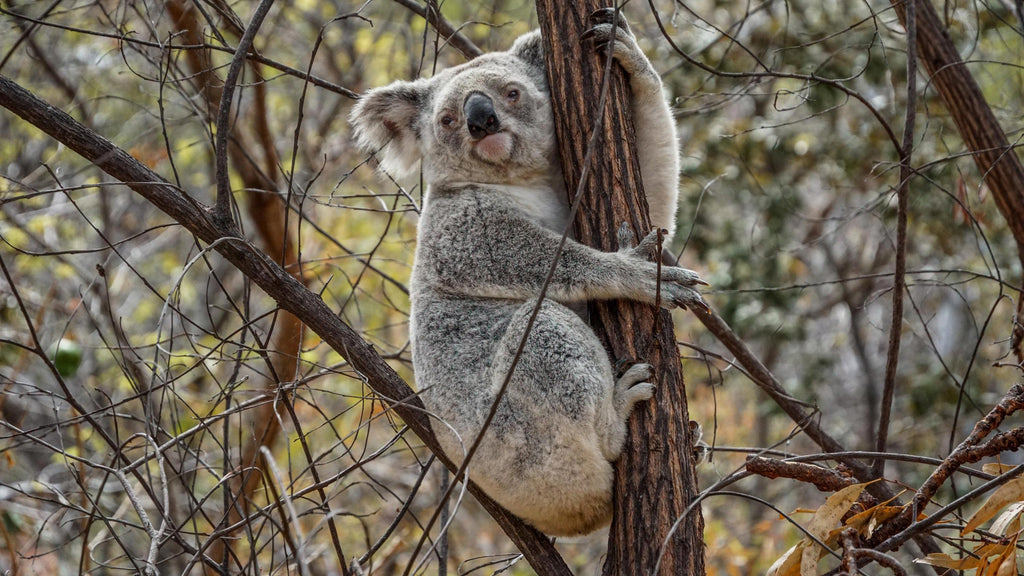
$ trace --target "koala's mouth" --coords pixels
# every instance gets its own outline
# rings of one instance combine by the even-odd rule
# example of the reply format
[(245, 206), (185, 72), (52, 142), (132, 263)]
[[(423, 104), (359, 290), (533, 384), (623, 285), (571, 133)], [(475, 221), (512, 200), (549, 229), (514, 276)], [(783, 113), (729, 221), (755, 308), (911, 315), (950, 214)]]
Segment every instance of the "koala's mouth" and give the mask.
[(511, 134), (507, 132), (498, 132), (486, 136), (474, 142), (473, 147), (476, 153), (482, 160), (490, 162), (500, 162), (507, 161), (512, 155), (514, 140)]

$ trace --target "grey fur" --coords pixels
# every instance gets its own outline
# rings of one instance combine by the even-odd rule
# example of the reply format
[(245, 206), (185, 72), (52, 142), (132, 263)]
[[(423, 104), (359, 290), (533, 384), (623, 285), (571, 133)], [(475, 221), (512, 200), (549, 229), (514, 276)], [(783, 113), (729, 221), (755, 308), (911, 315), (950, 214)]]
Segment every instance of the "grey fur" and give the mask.
[[(368, 92), (350, 117), (360, 146), (379, 151), (382, 169), (408, 173), (420, 161), (428, 188), (420, 221), (411, 288), (411, 338), (417, 386), (429, 411), (446, 424), (433, 426), (444, 451), (459, 462), (478, 434), (513, 359), (570, 215), (556, 157), (553, 124), (540, 35), (536, 31), (519, 38), (508, 52), (491, 53), (427, 79), (396, 83)], [(650, 365), (635, 365), (616, 381), (608, 355), (590, 328), (568, 307), (593, 299), (627, 298), (653, 304), (659, 284), (656, 265), (649, 260), (657, 245), (655, 232), (632, 248), (627, 229), (618, 252), (604, 253), (570, 240), (559, 255), (557, 267), (506, 393), (472, 463), (469, 476), (499, 503), (541, 530), (552, 535), (574, 535), (593, 531), (611, 520), (612, 465), (622, 450), (628, 416), (635, 404), (652, 396)], [(627, 30), (618, 29), (613, 55), (630, 75), (642, 170), (655, 224), (673, 230), (678, 162), (674, 125), (658, 77)], [(660, 285), (663, 306), (706, 306), (694, 287), (702, 282), (693, 271), (663, 266)], [(467, 128), (462, 108), (472, 92), (489, 97), (501, 132), (474, 140)], [(611, 26), (599, 23), (592, 36), (607, 49)]]

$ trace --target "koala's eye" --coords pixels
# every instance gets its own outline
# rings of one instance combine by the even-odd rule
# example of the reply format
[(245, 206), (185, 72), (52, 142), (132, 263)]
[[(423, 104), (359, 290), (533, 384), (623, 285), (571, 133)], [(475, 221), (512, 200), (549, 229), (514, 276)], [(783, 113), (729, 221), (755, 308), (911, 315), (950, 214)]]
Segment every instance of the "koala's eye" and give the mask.
[(510, 103), (514, 103), (518, 101), (520, 96), (520, 91), (514, 88), (508, 90), (506, 94), (506, 98)]
[(441, 122), (442, 126), (446, 128), (450, 128), (454, 125), (455, 121), (454, 117), (447, 114), (442, 117)]

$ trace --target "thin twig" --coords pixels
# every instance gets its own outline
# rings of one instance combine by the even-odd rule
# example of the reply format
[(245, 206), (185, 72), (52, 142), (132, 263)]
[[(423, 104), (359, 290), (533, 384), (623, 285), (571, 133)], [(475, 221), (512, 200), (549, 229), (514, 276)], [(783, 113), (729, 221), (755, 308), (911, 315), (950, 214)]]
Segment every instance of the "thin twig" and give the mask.
[(228, 172), (228, 138), (230, 131), (231, 108), (234, 91), (248, 52), (258, 30), (272, 5), (274, 0), (261, 0), (254, 13), (249, 25), (239, 42), (224, 81), (216, 122), (215, 147), (217, 192), (215, 205), (212, 215), (213, 223), (225, 230), (234, 230), (235, 226), (232, 215), (230, 182)]
[(413, 0), (394, 0), (394, 2), (410, 10), (423, 18), (443, 36), (446, 42), (456, 48), (468, 59), (472, 59), (482, 55), (483, 51), (440, 15), (438, 11), (424, 7)]
[[(892, 309), (884, 384), (876, 440), (876, 452), (886, 452), (902, 334), (904, 294), (906, 288), (906, 256), (909, 185), (914, 172), (911, 163), (912, 158), (916, 109), (916, 37), (915, 0), (906, 2), (907, 62), (906, 66), (907, 82), (907, 97), (903, 138), (900, 150), (900, 180), (897, 190), (897, 226), (896, 255)], [(885, 459), (877, 459), (872, 466), (876, 478), (884, 475)]]

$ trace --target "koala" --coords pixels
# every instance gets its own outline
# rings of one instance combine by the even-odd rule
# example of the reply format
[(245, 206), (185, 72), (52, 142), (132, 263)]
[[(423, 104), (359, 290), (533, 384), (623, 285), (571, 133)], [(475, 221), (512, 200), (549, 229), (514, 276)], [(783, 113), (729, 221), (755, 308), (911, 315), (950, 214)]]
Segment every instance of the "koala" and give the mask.
[[(638, 363), (616, 378), (610, 358), (595, 333), (571, 308), (588, 300), (625, 298), (654, 304), (659, 286), (658, 266), (650, 260), (659, 247), (655, 230), (634, 246), (628, 227), (620, 228), (618, 252), (602, 252), (570, 240), (557, 250), (571, 214), (558, 162), (550, 99), (539, 31), (521, 36), (508, 51), (487, 54), (426, 79), (401, 81), (367, 92), (353, 109), (350, 119), (358, 145), (376, 153), (382, 169), (399, 177), (421, 164), (425, 190), (410, 288), (411, 302), (410, 336), (416, 384), (446, 456), (459, 463), (480, 433), (507, 377), (509, 383), (468, 469), (470, 478), (502, 506), (550, 536), (585, 535), (609, 523), (612, 511), (613, 462), (619, 457), (625, 438), (627, 420), (635, 404), (653, 397), (652, 367)], [(585, 36), (618, 61), (629, 75), (643, 181), (655, 225), (674, 231), (678, 155), (674, 124), (659, 77), (620, 18), (614, 39), (610, 12), (594, 14), (594, 26)], [(696, 288), (704, 283), (695, 272), (663, 265), (659, 282), (663, 307), (707, 307)], [(543, 299), (540, 292), (553, 262), (554, 272)]]

